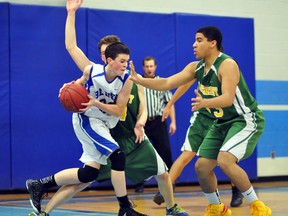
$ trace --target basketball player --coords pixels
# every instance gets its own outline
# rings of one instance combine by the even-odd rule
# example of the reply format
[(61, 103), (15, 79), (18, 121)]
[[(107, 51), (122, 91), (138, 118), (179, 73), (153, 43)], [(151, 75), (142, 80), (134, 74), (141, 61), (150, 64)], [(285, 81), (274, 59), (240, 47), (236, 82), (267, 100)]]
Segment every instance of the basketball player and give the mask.
[[(173, 215), (184, 216), (189, 215), (180, 207), (174, 203), (172, 186), (167, 169), (163, 161), (145, 136), (143, 127), (144, 127), (147, 117), (145, 100), (143, 87), (134, 84), (127, 105), (127, 109), (125, 109), (118, 123), (115, 128), (111, 130), (111, 133), (127, 157), (126, 160), (126, 165), (127, 175), (129, 179), (135, 182), (142, 182), (154, 175), (158, 182), (160, 190), (163, 194), (167, 205), (166, 211), (166, 215)], [(81, 191), (91, 183), (79, 183), (81, 184), (67, 185), (62, 186), (52, 198), (45, 208), (45, 212), (40, 213), (39, 215), (47, 215), (58, 206), (72, 198), (77, 192)], [(116, 42), (120, 42), (120, 39), (116, 36), (107, 36), (100, 40), (98, 48), (102, 59), (106, 64), (105, 51), (108, 45)], [(111, 178), (111, 161), (107, 166), (101, 166), (100, 173), (97, 180), (101, 181), (106, 180)], [(72, 52), (71, 56), (73, 59), (77, 58)], [(30, 215), (36, 215), (33, 211)]]
[(264, 130), (264, 117), (263, 112), (259, 109), (256, 101), (252, 96), (237, 64), (232, 58), (220, 51), (222, 46), (222, 34), (220, 30), (213, 26), (208, 26), (200, 29), (196, 32), (195, 41), (193, 45), (195, 55), (199, 62), (191, 62), (180, 72), (168, 78), (154, 79), (145, 79), (136, 73), (132, 62), (130, 63), (131, 73), (131, 79), (135, 82), (152, 89), (159, 90), (167, 90), (175, 88), (194, 80), (198, 81), (198, 90), (195, 90), (196, 97), (192, 99), (192, 111), (197, 111), (206, 108), (208, 117), (217, 119), (212, 125), (200, 146), (198, 154), (199, 156), (195, 165), (196, 171), (200, 185), (209, 203), (206, 209), (205, 216), (219, 215), (224, 216), (231, 216), (231, 211), (221, 202), (217, 188), (217, 180), (213, 170), (218, 165), (240, 191), (250, 204), (250, 213), (254, 216), (271, 216), (271, 209), (259, 200), (246, 173), (237, 163), (237, 162), (250, 156), (253, 152), (257, 142)]
[[(127, 109), (125, 109), (116, 127), (110, 130), (112, 137), (116, 140), (126, 157), (125, 173), (128, 178), (135, 183), (142, 182), (154, 176), (158, 182), (159, 188), (166, 201), (166, 215), (175, 215), (182, 216), (189, 215), (180, 207), (174, 203), (172, 186), (166, 166), (162, 159), (146, 137), (144, 133), (144, 127), (147, 117), (146, 107), (143, 87), (133, 84), (129, 100), (127, 104)], [(61, 187), (48, 203), (45, 208), (46, 215), (52, 212), (52, 210), (71, 199), (76, 193), (85, 189), (91, 183), (81, 183), (83, 184), (67, 185)], [(103, 61), (106, 62), (105, 55), (105, 49), (110, 43), (120, 42), (120, 39), (114, 35), (108, 35), (100, 40), (98, 48)], [(99, 175), (97, 181), (101, 182), (111, 178), (111, 163), (109, 160), (107, 165), (101, 166)], [(36, 215), (33, 211), (29, 216)], [(45, 215), (44, 212), (39, 215)]]
[(130, 50), (125, 44), (119, 42), (111, 44), (106, 48), (105, 57), (107, 63), (105, 66), (93, 64), (91, 62), (77, 45), (76, 41), (75, 22), (76, 11), (82, 3), (82, 0), (67, 0), (67, 13), (65, 36), (65, 42), (67, 50), (83, 74), (75, 83), (86, 85), (89, 93), (90, 102), (81, 104), (87, 107), (80, 110), (83, 113), (73, 113), (73, 127), (77, 137), (82, 145), (83, 153), (80, 159), (84, 164), (84, 168), (77, 168), (67, 169), (48, 177), (36, 180), (27, 180), (26, 185), (30, 195), (30, 201), (32, 206), (37, 213), (41, 213), (41, 199), (46, 190), (52, 187), (67, 185), (76, 185), (80, 183), (88, 183), (97, 179), (101, 165), (106, 165), (108, 157), (111, 162), (111, 179), (120, 207), (118, 215), (141, 216), (145, 214), (139, 213), (133, 209), (127, 195), (125, 176), (125, 155), (111, 135), (109, 129), (115, 127), (128, 102), (133, 82), (127, 78), (130, 76), (126, 69), (128, 65)]
[[(190, 120), (190, 125), (187, 131), (185, 140), (181, 149), (182, 153), (175, 161), (169, 171), (170, 178), (173, 185), (182, 172), (185, 166), (193, 159), (197, 152), (206, 134), (209, 130), (211, 126), (215, 119), (208, 116), (208, 115), (202, 112), (208, 111), (205, 109), (201, 109), (198, 111), (194, 112)], [(163, 112), (162, 118), (167, 118), (170, 113), (171, 106), (193, 85), (194, 81), (192, 81), (182, 86), (181, 86), (176, 90), (171, 99), (167, 104)], [(242, 204), (243, 196), (237, 187), (232, 185), (232, 196), (230, 204), (231, 207), (238, 207)], [(159, 205), (164, 204), (164, 199), (160, 192), (159, 192), (154, 195), (153, 201)]]

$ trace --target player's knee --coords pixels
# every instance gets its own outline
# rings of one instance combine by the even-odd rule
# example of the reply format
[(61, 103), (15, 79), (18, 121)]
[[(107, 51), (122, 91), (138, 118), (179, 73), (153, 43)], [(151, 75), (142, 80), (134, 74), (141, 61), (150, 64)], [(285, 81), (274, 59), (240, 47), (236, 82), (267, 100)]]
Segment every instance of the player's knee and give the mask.
[(159, 184), (164, 183), (165, 184), (169, 182), (170, 177), (168, 172), (167, 171), (159, 175), (156, 175), (154, 176), (158, 183), (161, 183)]
[(111, 169), (113, 170), (120, 171), (124, 171), (125, 169), (125, 156), (124, 152), (120, 151), (122, 150), (117, 149), (117, 150), (113, 152), (110, 156), (111, 164), (112, 162)]
[(98, 176), (99, 172), (99, 170), (90, 166), (86, 165), (82, 168), (79, 168), (78, 173), (78, 178), (81, 183), (88, 183), (94, 181), (95, 181)]

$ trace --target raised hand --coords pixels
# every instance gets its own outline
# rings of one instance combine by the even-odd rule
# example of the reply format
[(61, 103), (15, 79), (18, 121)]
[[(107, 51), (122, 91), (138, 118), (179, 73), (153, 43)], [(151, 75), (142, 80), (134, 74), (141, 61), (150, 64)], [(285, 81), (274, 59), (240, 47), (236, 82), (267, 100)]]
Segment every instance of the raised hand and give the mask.
[(82, 5), (83, 1), (84, 0), (67, 0), (66, 3), (66, 7), (67, 11), (75, 11)]
[(139, 83), (139, 82), (141, 79), (143, 77), (138, 74), (137, 73), (135, 70), (135, 69), (132, 59), (129, 63), (130, 67), (130, 73), (131, 71), (130, 76), (130, 80), (131, 80), (135, 83)]

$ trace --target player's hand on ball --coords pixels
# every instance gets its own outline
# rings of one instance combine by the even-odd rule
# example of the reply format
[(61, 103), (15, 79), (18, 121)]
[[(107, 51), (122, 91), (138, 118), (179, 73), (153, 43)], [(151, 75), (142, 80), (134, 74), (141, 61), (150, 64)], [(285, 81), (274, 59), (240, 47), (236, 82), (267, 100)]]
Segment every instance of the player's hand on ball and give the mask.
[(86, 108), (80, 109), (78, 110), (81, 112), (86, 112), (90, 107), (95, 106), (95, 105), (97, 101), (96, 99), (89, 95), (87, 95), (89, 99), (90, 100), (86, 103), (82, 103), (80, 104)]
[(60, 89), (58, 94), (58, 98), (60, 98), (61, 93), (64, 88), (69, 84), (72, 84), (76, 82), (74, 80), (68, 83), (64, 83), (62, 87)]

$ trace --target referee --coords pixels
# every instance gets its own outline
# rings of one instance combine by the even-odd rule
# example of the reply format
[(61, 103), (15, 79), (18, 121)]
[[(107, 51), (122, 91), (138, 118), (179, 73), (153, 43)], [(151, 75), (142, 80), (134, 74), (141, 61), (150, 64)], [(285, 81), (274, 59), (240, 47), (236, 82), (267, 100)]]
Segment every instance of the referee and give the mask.
[[(173, 94), (169, 91), (158, 91), (146, 88), (145, 88), (145, 94), (147, 110), (148, 118), (146, 124), (144, 128), (145, 132), (152, 144), (166, 164), (169, 170), (173, 163), (168, 131), (167, 121), (164, 118), (162, 122), (162, 117), (163, 111)], [(156, 76), (155, 73), (157, 66), (156, 59), (151, 56), (147, 56), (143, 61), (143, 67), (144, 73), (143, 77), (148, 78), (153, 78), (157, 79), (160, 76)], [(175, 109), (173, 104), (169, 115), (171, 120), (169, 129), (169, 133), (172, 135), (176, 132), (176, 124)], [(144, 192), (143, 184), (137, 184), (134, 192)]]

